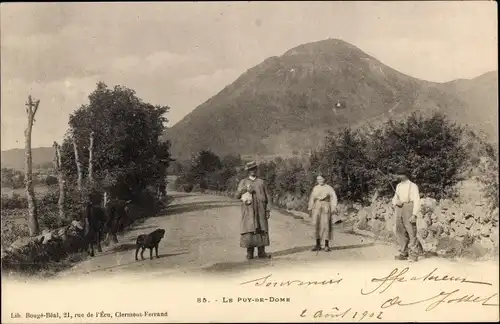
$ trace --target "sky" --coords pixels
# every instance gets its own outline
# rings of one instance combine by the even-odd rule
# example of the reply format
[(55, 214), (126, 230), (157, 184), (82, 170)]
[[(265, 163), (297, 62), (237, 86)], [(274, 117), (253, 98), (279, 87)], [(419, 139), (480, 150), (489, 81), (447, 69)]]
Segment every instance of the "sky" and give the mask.
[(231, 83), (242, 73), (271, 56), (280, 56), (289, 49), (301, 44), (331, 38), (338, 38), (353, 44), (396, 70), (415, 77), (441, 83), (458, 78), (472, 78), (497, 68), (497, 8), (495, 2), (480, 2), (225, 2), (195, 3), (186, 2), (120, 3), (2, 3), (0, 8), (1, 56), (1, 149), (24, 147), (24, 129), (27, 123), (25, 103), (29, 94), (40, 101), (33, 132), (32, 147), (51, 146), (54, 141), (61, 141), (68, 126), (68, 117), (75, 109), (88, 102), (88, 95), (95, 89), (97, 81), (104, 81), (108, 86), (123, 85), (135, 90), (138, 96), (148, 103), (171, 106), (167, 118), (172, 126), (199, 105)]

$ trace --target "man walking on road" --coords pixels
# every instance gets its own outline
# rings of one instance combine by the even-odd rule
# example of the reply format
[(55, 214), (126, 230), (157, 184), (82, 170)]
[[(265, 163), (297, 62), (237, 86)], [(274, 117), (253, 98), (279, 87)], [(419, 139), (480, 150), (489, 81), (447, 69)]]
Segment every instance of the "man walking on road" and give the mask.
[(242, 214), (240, 233), (241, 233), (240, 246), (247, 249), (247, 259), (253, 259), (255, 247), (257, 247), (259, 258), (271, 258), (265, 251), (265, 247), (270, 245), (268, 225), (268, 219), (270, 215), (269, 197), (266, 185), (262, 179), (256, 177), (257, 166), (256, 162), (250, 162), (246, 164), (245, 169), (248, 173), (248, 177), (240, 181), (237, 190), (236, 198), (242, 200), (241, 210)]
[(395, 258), (398, 260), (404, 260), (417, 261), (419, 252), (419, 243), (417, 237), (417, 231), (416, 222), (417, 216), (420, 210), (420, 200), (419, 189), (417, 185), (409, 180), (409, 171), (404, 168), (400, 168), (396, 175), (399, 181), (392, 202), (396, 212), (395, 227), (395, 232), (399, 247), (399, 254)]

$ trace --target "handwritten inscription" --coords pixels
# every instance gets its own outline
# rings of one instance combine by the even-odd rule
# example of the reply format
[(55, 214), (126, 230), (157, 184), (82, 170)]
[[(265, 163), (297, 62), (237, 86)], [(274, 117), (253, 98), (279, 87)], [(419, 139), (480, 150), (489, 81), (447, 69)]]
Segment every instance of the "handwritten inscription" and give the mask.
[(429, 283), (442, 282), (449, 282), (463, 284), (473, 284), (491, 286), (491, 283), (482, 281), (470, 280), (468, 278), (455, 276), (448, 274), (438, 275), (438, 268), (436, 268), (427, 274), (423, 276), (417, 277), (414, 276), (410, 277), (405, 276), (408, 272), (410, 268), (407, 267), (400, 270), (397, 268), (393, 269), (387, 276), (379, 278), (372, 278), (371, 281), (373, 283), (380, 283), (373, 290), (369, 291), (365, 291), (361, 288), (361, 295), (368, 295), (378, 291), (379, 293), (383, 293), (389, 289), (393, 284), (398, 283), (402, 283), (412, 281), (416, 281)]
[[(442, 305), (457, 304), (473, 304), (481, 306), (499, 306), (498, 301), (494, 302), (499, 293), (487, 293), (480, 295), (464, 292), (458, 288), (447, 291), (441, 291), (438, 293), (433, 293), (428, 297), (416, 300), (400, 296), (391, 297), (383, 302), (380, 307), (386, 309), (396, 306), (400, 307), (418, 305), (425, 305), (425, 311), (431, 311)], [(411, 282), (433, 283), (444, 282), (461, 285), (467, 284), (471, 285), (488, 286), (492, 286), (492, 282), (473, 280), (466, 277), (456, 276), (449, 274), (439, 274), (438, 267), (423, 276), (408, 276), (409, 268), (407, 267), (400, 270), (397, 268), (393, 269), (388, 275), (378, 278), (372, 278), (370, 282), (376, 285), (368, 290), (361, 289), (361, 295), (368, 295), (376, 293), (381, 294), (385, 293), (391, 286), (402, 283)]]
[(482, 296), (477, 296), (473, 294), (461, 293), (459, 288), (449, 292), (440, 291), (442, 292), (429, 298), (427, 298), (410, 302), (403, 301), (401, 297), (397, 296), (389, 299), (382, 303), (381, 308), (385, 309), (394, 306), (408, 306), (420, 304), (428, 304), (424, 311), (432, 311), (437, 307), (441, 305), (448, 304), (471, 303), (478, 304), (482, 306), (499, 306), (498, 302), (494, 304), (493, 298), (499, 294), (495, 293), (486, 297)]
[(252, 284), (257, 287), (278, 287), (301, 286), (305, 287), (310, 286), (319, 286), (336, 285), (342, 282), (343, 278), (328, 279), (318, 280), (305, 281), (299, 280), (275, 281), (270, 279), (272, 275), (270, 273), (269, 275), (259, 278), (240, 283), (240, 285), (245, 285)]

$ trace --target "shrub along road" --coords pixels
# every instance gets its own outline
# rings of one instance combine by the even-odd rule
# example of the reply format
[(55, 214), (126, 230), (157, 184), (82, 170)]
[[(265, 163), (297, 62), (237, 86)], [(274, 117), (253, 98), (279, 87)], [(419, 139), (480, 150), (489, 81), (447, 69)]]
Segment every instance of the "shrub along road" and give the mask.
[[(203, 272), (222, 273), (228, 274), (232, 272), (239, 273), (248, 269), (307, 263), (321, 261), (336, 263), (346, 261), (381, 262), (394, 262), (394, 266), (403, 266), (407, 263), (392, 261), (396, 250), (389, 244), (358, 235), (334, 231), (334, 239), (331, 245), (333, 251), (316, 253), (310, 251), (314, 243), (313, 230), (307, 223), (273, 210), (270, 219), (270, 228), (271, 246), (267, 248), (273, 258), (269, 260), (253, 260), (249, 261), (245, 259), (245, 250), (239, 246), (239, 231), (240, 209), (239, 201), (226, 197), (195, 194), (171, 193), (173, 200), (162, 215), (148, 219), (143, 223), (134, 227), (119, 238), (119, 243), (105, 248), (103, 252), (78, 264), (74, 267), (60, 274), (60, 276), (84, 275), (93, 276), (110, 275), (121, 273), (148, 272), (152, 275), (161, 275)], [(145, 260), (135, 261), (135, 240), (139, 234), (151, 232), (158, 228), (166, 229), (166, 235), (159, 245), (159, 259), (149, 260), (149, 250), (144, 251)], [(420, 263), (450, 262), (439, 258), (423, 259)]]

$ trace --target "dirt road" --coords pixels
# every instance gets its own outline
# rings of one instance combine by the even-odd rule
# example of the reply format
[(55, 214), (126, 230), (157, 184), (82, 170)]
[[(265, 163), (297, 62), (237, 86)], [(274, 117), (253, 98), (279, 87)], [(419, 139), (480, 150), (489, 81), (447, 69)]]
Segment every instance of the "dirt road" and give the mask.
[[(323, 252), (316, 253), (310, 251), (314, 241), (312, 228), (308, 223), (273, 210), (270, 219), (270, 230), (271, 244), (268, 250), (272, 256), (272, 260), (255, 260), (249, 261), (245, 259), (245, 250), (239, 247), (239, 230), (240, 208), (239, 201), (225, 197), (179, 193), (171, 193), (173, 200), (162, 215), (147, 220), (121, 236), (118, 244), (105, 248), (103, 252), (78, 264), (74, 267), (60, 274), (60, 276), (83, 275), (110, 275), (127, 272), (138, 272), (156, 275), (191, 273), (201, 271), (220, 273), (240, 272), (249, 269), (287, 265), (297, 265), (319, 261), (338, 263), (345, 261), (387, 261), (392, 260), (396, 248), (384, 242), (378, 242), (366, 237), (335, 231), (331, 252)], [(160, 259), (134, 261), (135, 238), (140, 234), (150, 232), (158, 228), (166, 229), (166, 237), (161, 241), (159, 249)], [(421, 262), (444, 262), (444, 259), (432, 258)], [(145, 256), (150, 257), (147, 250)]]
[[(267, 249), (272, 255), (272, 259), (267, 261), (255, 260), (249, 261), (245, 260), (245, 250), (239, 247), (239, 230), (240, 208), (239, 201), (225, 197), (178, 193), (172, 193), (173, 200), (164, 214), (147, 220), (119, 237), (119, 243), (104, 249), (104, 253), (98, 253), (96, 257), (88, 259), (60, 275), (103, 274), (130, 271), (148, 271), (169, 273), (199, 270), (215, 271), (228, 269), (270, 266), (285, 262), (302, 263), (317, 260), (337, 260), (354, 259), (372, 260), (392, 258), (394, 251), (392, 247), (373, 242), (368, 238), (337, 232), (335, 233), (331, 252), (323, 252), (315, 253), (310, 251), (314, 242), (312, 229), (307, 223), (273, 210), (270, 221), (271, 246)], [(167, 236), (161, 241), (159, 249), (160, 258), (152, 260), (134, 261), (134, 243), (138, 234), (151, 232), (157, 228), (164, 228)], [(149, 257), (148, 250), (144, 255)]]
[[(245, 260), (245, 250), (239, 247), (239, 228), (240, 210), (239, 201), (224, 197), (177, 193), (163, 215), (148, 219), (119, 238), (119, 243), (59, 274), (58, 279), (75, 279), (71, 281), (42, 280), (36, 283), (10, 280), (2, 282), (2, 293), (9, 296), (8, 303), (1, 302), (8, 314), (25, 312), (27, 298), (31, 299), (30, 312), (35, 314), (47, 311), (81, 313), (103, 310), (115, 316), (122, 313), (148, 311), (152, 312), (167, 311), (171, 322), (199, 322), (208, 319), (221, 320), (220, 313), (227, 322), (236, 322), (244, 313), (248, 321), (265, 321), (274, 316), (282, 321), (312, 320), (313, 309), (331, 309), (333, 304), (342, 309), (359, 308), (359, 314), (366, 310), (379, 309), (381, 304), (393, 299), (427, 301), (430, 296), (441, 296), (442, 291), (453, 293), (456, 301), (467, 301), (453, 307), (443, 305), (437, 313), (422, 310), (429, 305), (418, 304), (410, 310), (396, 307), (383, 311), (386, 321), (408, 317), (418, 321), (451, 320), (465, 307), (476, 307), (466, 312), (467, 317), (458, 314), (460, 320), (498, 320), (498, 308), (473, 305), (470, 296), (492, 296), (491, 304), (496, 306), (498, 289), (498, 263), (485, 264), (463, 260), (457, 262), (435, 257), (423, 259), (408, 269), (405, 261), (394, 261), (394, 246), (355, 235), (335, 231), (332, 252), (310, 252), (313, 242), (311, 226), (302, 221), (276, 211), (272, 212), (270, 222), (271, 245), (268, 251), (273, 255), (271, 260)], [(150, 232), (159, 227), (166, 229), (167, 234), (160, 247), (160, 259), (134, 261), (134, 242), (138, 234)], [(360, 294), (361, 289), (376, 289), (378, 283), (372, 284), (373, 279), (393, 274), (399, 268), (402, 273), (409, 270), (405, 283), (392, 285), (389, 294)], [(259, 300), (270, 297), (291, 298), (293, 303), (266, 303), (251, 305), (262, 311), (248, 312), (249, 303), (225, 303), (222, 298), (255, 297)], [(304, 318), (298, 317), (306, 304), (311, 306), (311, 317)], [(487, 285), (456, 282), (466, 277), (475, 282), (487, 282)], [(278, 286), (257, 286), (256, 281), (267, 280)], [(340, 285), (321, 284), (338, 278)], [(301, 282), (316, 282), (313, 286)], [(152, 319), (140, 318), (141, 322)]]

